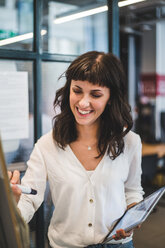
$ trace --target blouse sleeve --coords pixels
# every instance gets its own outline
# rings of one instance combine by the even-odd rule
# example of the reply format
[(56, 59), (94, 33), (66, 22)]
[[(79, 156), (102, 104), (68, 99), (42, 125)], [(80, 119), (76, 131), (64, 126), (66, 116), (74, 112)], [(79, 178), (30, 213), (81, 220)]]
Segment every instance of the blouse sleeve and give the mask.
[(132, 146), (135, 148), (131, 149), (129, 150), (131, 150), (129, 154), (128, 160), (130, 165), (129, 167), (129, 171), (127, 179), (125, 183), (125, 191), (127, 206), (134, 202), (138, 202), (142, 200), (143, 198), (143, 193), (144, 195), (143, 189), (141, 185), (141, 177), (142, 171), (141, 166), (142, 148), (140, 137), (136, 135), (136, 145)]
[(24, 176), (21, 181), (21, 184), (25, 186), (29, 186), (34, 189), (37, 190), (37, 195), (32, 195), (22, 194), (18, 203), (18, 208), (20, 209), (22, 217), (23, 217), (26, 222), (29, 222), (33, 216), (35, 212), (39, 207), (43, 201), (44, 197), (44, 193), (46, 188), (46, 184), (47, 176), (46, 167), (41, 153), (37, 145), (38, 144), (36, 144), (28, 162), (27, 163), (28, 167)]

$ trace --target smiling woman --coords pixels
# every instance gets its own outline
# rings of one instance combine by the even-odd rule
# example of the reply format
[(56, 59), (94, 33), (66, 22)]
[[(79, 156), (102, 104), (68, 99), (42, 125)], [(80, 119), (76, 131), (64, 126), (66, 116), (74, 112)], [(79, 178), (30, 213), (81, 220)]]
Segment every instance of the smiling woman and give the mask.
[(91, 126), (92, 125), (96, 125), (99, 121), (100, 117), (103, 112), (108, 101), (110, 97), (110, 92), (109, 88), (105, 87), (102, 87), (98, 85), (92, 85), (90, 82), (86, 81), (78, 81), (72, 80), (70, 90), (70, 107), (74, 116), (76, 120), (76, 124), (83, 125)]
[[(38, 194), (34, 196), (21, 195), (18, 206), (23, 216), (27, 222), (31, 219), (34, 213), (43, 201), (47, 178), (49, 182), (53, 203), (55, 207), (49, 228), (48, 235), (51, 247), (56, 248), (104, 247), (111, 248), (133, 248), (132, 235), (132, 231), (117, 230), (116, 235), (107, 245), (100, 244), (112, 228), (117, 219), (121, 217), (127, 208), (142, 200), (143, 191), (141, 185), (141, 142), (139, 136), (131, 131), (132, 125), (132, 119), (130, 113), (130, 108), (127, 101), (124, 77), (124, 73), (119, 59), (110, 53), (106, 54), (103, 52), (91, 51), (80, 56), (71, 63), (65, 73), (66, 81), (65, 85), (57, 91), (54, 103), (55, 110), (60, 108), (61, 112), (55, 115), (53, 125), (53, 130), (40, 138), (36, 144), (34, 149), (28, 162), (28, 168), (22, 180), (22, 184), (28, 186), (37, 190)], [(18, 200), (20, 196), (20, 191), (16, 191), (16, 185), (13, 191)], [(13, 176), (17, 182), (18, 178), (14, 172)]]
[[(61, 148), (64, 148), (69, 143), (75, 142), (79, 137), (78, 137), (76, 128), (82, 128), (89, 132), (89, 127), (93, 130), (95, 126), (95, 135), (92, 135), (90, 142), (94, 144), (94, 140), (97, 140), (97, 155), (102, 157), (107, 149), (112, 159), (116, 158), (123, 150), (124, 145), (122, 137), (132, 128), (132, 119), (130, 113), (130, 107), (127, 101), (125, 82), (125, 77), (121, 63), (114, 55), (93, 51), (84, 54), (80, 56), (70, 65), (66, 71), (66, 83), (64, 87), (57, 91), (56, 98), (54, 102), (54, 107), (61, 105), (61, 114), (55, 116), (54, 130), (53, 134), (55, 139)], [(88, 113), (84, 113), (81, 111), (91, 111)], [(77, 124), (87, 124), (83, 126)], [(92, 123), (96, 125), (91, 127)], [(87, 135), (88, 139), (90, 136), (88, 133)], [(68, 104), (70, 101), (70, 107)]]

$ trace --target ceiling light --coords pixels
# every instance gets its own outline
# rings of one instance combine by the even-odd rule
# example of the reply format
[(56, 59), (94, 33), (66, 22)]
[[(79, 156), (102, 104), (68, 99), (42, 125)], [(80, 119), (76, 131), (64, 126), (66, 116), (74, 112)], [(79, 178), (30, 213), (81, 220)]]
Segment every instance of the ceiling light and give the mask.
[(103, 12), (108, 10), (108, 6), (104, 5), (106, 6), (99, 7), (92, 9), (84, 11), (70, 15), (63, 17), (55, 19), (54, 22), (55, 24), (59, 24), (70, 21), (81, 18), (92, 15)]
[[(25, 33), (27, 34), (20, 35), (10, 38), (2, 40), (0, 40), (0, 46), (2, 46), (14, 43), (28, 39), (34, 38), (33, 37), (33, 32), (29, 32), (31, 33)], [(45, 30), (41, 30), (41, 34), (42, 36), (46, 34), (48, 32)]]
[[(88, 10), (83, 11), (73, 14), (66, 16), (60, 17), (55, 19), (54, 22), (55, 24), (59, 24), (75, 20), (75, 19), (79, 19), (84, 17), (96, 14), (107, 11), (108, 10), (108, 6), (106, 5), (99, 7)], [(126, 1), (119, 2), (118, 5), (120, 7), (122, 7), (133, 4), (144, 1), (147, 1), (145, 0), (124, 0)]]
[(118, 5), (120, 7), (122, 7), (133, 4), (140, 2), (147, 1), (145, 0), (124, 0), (126, 1), (119, 2)]

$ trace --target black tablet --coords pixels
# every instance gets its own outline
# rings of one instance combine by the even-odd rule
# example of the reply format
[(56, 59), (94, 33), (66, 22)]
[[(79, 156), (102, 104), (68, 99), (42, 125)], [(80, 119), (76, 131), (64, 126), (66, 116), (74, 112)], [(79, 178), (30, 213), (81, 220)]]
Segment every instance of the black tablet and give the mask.
[(127, 210), (126, 211), (123, 215), (117, 222), (113, 228), (108, 234), (103, 241), (103, 243), (107, 243), (109, 241), (113, 239), (113, 235), (115, 235), (117, 230), (122, 229), (124, 229), (126, 233), (127, 232), (131, 230), (143, 222), (144, 222), (155, 206), (164, 193), (165, 191), (165, 187), (162, 187), (153, 193), (137, 204)]

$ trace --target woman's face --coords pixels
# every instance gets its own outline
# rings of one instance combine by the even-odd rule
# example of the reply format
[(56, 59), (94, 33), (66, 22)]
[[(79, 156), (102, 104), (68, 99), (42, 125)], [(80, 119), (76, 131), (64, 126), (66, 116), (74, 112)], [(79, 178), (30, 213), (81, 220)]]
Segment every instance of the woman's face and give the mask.
[(110, 89), (106, 87), (102, 87), (98, 85), (94, 85), (87, 81), (72, 80), (71, 82), (70, 91), (70, 107), (77, 123), (80, 125), (87, 125), (87, 126), (95, 124), (99, 121), (99, 118), (103, 112), (110, 98)]

